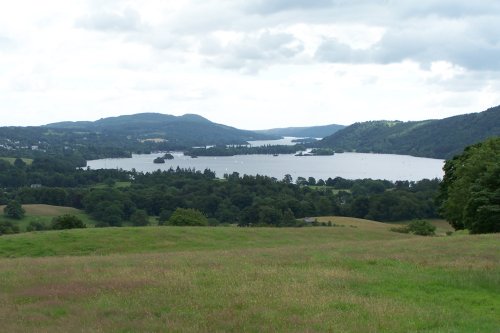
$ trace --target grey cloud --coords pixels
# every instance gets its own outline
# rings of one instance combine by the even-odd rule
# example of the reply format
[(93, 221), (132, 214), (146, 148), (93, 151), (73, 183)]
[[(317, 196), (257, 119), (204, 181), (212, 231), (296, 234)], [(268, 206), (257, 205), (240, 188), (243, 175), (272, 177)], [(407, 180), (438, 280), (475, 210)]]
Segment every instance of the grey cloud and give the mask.
[(337, 20), (347, 19), (350, 20), (363, 20), (366, 24), (366, 20), (371, 18), (372, 22), (378, 22), (382, 15), (384, 19), (388, 17), (399, 18), (437, 16), (437, 17), (456, 18), (487, 15), (492, 13), (500, 11), (500, 2), (496, 0), (483, 0), (479, 1), (461, 0), (424, 0), (412, 1), (390, 0), (252, 0), (250, 1), (246, 0), (242, 2), (242, 8), (244, 12), (255, 13), (266, 15), (298, 10), (320, 10), (328, 15), (330, 19)]
[(368, 51), (362, 50), (357, 50), (352, 48), (348, 45), (340, 42), (334, 39), (326, 39), (320, 46), (316, 52), (315, 56), (318, 60), (323, 61), (335, 63), (366, 63), (370, 62), (370, 55)]
[(336, 1), (330, 0), (258, 0), (244, 6), (246, 11), (262, 14), (270, 14), (284, 11), (302, 9), (314, 9), (328, 7), (332, 5)]
[(130, 31), (138, 31), (142, 27), (140, 16), (138, 12), (132, 9), (127, 9), (122, 12), (104, 12), (91, 14), (77, 20), (76, 25), (77, 27), (90, 30), (107, 31), (121, 31), (125, 32)]
[(479, 23), (484, 19), (478, 20), (477, 25), (474, 20), (465, 21), (431, 20), (424, 20), (409, 22), (405, 25), (402, 24), (390, 27), (381, 40), (370, 48), (365, 50), (356, 50), (347, 45), (332, 39), (325, 39), (316, 52), (316, 60), (336, 63), (375, 63), (382, 64), (395, 63), (407, 60), (412, 60), (426, 66), (435, 61), (447, 61), (470, 70), (500, 70), (500, 37), (497, 33), (500, 28), (500, 23), (492, 22), (489, 26), (489, 30)]
[(266, 32), (256, 36), (247, 36), (240, 41), (231, 43), (225, 46), (218, 45), (215, 40), (211, 39), (202, 44), (200, 51), (204, 53), (207, 58), (207, 62), (214, 66), (227, 69), (236, 69), (252, 73), (256, 72), (272, 64), (288, 61), (304, 50), (302, 43), (296, 40), (293, 35), (285, 33), (274, 33)]
[(396, 7), (401, 16), (406, 17), (420, 17), (435, 16), (447, 18), (459, 18), (479, 16), (489, 15), (495, 12), (500, 12), (500, 3), (496, 0), (483, 0), (479, 1), (461, 0), (420, 0), (417, 2), (393, 1), (389, 4)]

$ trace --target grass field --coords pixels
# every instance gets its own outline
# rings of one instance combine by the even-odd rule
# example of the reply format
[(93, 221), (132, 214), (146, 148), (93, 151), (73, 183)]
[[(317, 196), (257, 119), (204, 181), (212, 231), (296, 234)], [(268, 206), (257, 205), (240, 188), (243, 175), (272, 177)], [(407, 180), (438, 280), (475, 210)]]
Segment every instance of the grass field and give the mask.
[[(0, 157), (0, 160), (4, 160), (12, 164), (14, 164), (14, 163), (16, 159), (15, 157)], [(21, 158), (27, 165), (31, 165), (33, 161), (32, 159), (25, 158)]]
[[(123, 182), (116, 182), (111, 186), (114, 188), (125, 188), (130, 187), (132, 183), (130, 182), (125, 182), (121, 181)], [(95, 188), (109, 188), (109, 185), (102, 183), (100, 184), (98, 184), (91, 187)]]
[(0, 320), (4, 332), (174, 332), (185, 331), (218, 332), (488, 332), (497, 332), (500, 325), (500, 235), (460, 235), (444, 237), (423, 237), (389, 232), (391, 225), (349, 218), (328, 217), (340, 227), (290, 228), (228, 228), (165, 227), (88, 229), (82, 230), (39, 232), (0, 237)]
[[(89, 217), (84, 211), (74, 208), (40, 204), (27, 204), (22, 206), (26, 213), (24, 218), (20, 220), (9, 219), (8, 220), (17, 224), (20, 228), (22, 232), (26, 231), (26, 227), (33, 221), (41, 222), (49, 226), (54, 217), (66, 214), (74, 215), (81, 219), (87, 226), (94, 226), (96, 222)], [(2, 214), (5, 206), (0, 206), (0, 214)], [(0, 219), (7, 219), (4, 217), (0, 217)]]

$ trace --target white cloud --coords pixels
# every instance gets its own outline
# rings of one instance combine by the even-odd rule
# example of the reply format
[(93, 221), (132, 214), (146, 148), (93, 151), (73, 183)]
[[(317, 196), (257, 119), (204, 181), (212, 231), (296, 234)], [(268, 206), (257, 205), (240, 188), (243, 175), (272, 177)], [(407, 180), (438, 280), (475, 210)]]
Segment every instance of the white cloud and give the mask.
[(148, 111), (174, 114), (197, 113), (218, 122), (244, 128), (251, 128), (351, 122), (375, 119), (415, 119), (436, 118), (482, 110), (500, 103), (500, 2), (493, 0), (472, 1), (466, 0), (373, 1), (365, 0), (183, 0), (173, 1), (151, 0), (50, 0), (44, 1), (21, 0), (9, 3), (0, 13), (0, 92), (2, 124), (41, 124), (55, 121), (91, 119)]

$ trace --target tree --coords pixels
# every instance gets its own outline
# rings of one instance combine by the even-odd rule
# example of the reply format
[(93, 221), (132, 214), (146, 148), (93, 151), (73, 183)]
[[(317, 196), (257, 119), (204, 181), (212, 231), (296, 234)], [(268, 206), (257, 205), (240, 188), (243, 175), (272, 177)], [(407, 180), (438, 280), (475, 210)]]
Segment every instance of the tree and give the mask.
[(147, 226), (149, 223), (149, 219), (147, 214), (146, 211), (142, 210), (136, 210), (131, 216), (130, 220), (133, 226)]
[(24, 168), (26, 167), (26, 163), (20, 158), (16, 158), (14, 162), (14, 166), (17, 168)]
[(287, 184), (291, 184), (293, 181), (293, 179), (291, 175), (290, 174), (286, 174), (283, 179), (283, 182)]
[(187, 209), (181, 208), (177, 208), (172, 215), (169, 220), (169, 224), (175, 226), (207, 226), (208, 222), (207, 218), (199, 211), (194, 209), (188, 208)]
[(51, 226), (52, 229), (57, 230), (69, 229), (82, 228), (86, 228), (86, 226), (81, 219), (79, 219), (76, 215), (66, 214), (53, 218)]
[(297, 224), (296, 218), (295, 217), (291, 209), (290, 210), (289, 208), (285, 210), (283, 214), (283, 223), (282, 221), (283, 226), (296, 226)]
[(16, 219), (21, 219), (25, 216), (25, 211), (22, 207), (20, 203), (14, 200), (12, 200), (5, 206), (4, 211), (5, 215), (11, 218)]
[(466, 148), (463, 153), (446, 162), (444, 168), (445, 174), (440, 189), (438, 200), (442, 214), (456, 230), (467, 229), (472, 233), (483, 233), (500, 232), (500, 137), (496, 137)]

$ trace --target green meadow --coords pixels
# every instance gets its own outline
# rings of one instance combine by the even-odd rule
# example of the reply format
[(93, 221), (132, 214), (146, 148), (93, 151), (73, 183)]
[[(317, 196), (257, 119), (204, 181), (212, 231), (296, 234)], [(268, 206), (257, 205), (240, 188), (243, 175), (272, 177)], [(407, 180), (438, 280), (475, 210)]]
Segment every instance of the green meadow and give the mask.
[(4, 332), (326, 332), (497, 332), (500, 325), (500, 238), (499, 234), (481, 235), (455, 234), (450, 236), (426, 237), (390, 232), (392, 225), (350, 218), (326, 217), (318, 220), (333, 222), (337, 227), (278, 228), (190, 227), (94, 228), (75, 230), (34, 232), (0, 237), (0, 320)]

